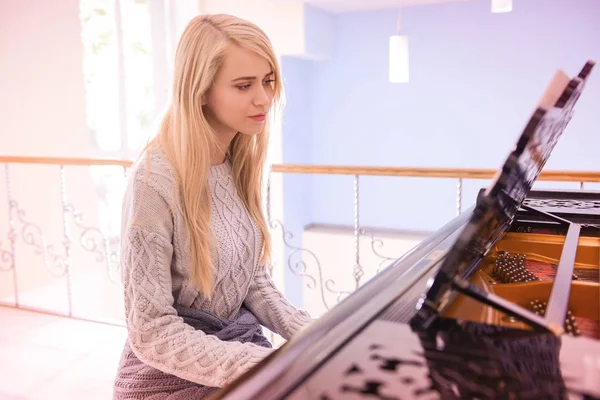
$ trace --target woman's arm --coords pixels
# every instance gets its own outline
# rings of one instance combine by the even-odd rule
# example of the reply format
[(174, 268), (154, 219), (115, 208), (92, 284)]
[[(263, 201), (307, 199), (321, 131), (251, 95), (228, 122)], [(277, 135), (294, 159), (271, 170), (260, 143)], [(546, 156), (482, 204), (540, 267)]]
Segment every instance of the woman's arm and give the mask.
[[(171, 274), (173, 221), (168, 203), (155, 189), (137, 180), (128, 191), (124, 208), (122, 247), (122, 260), (126, 318), (129, 343), (134, 353), (144, 363), (162, 371), (199, 384), (214, 387), (223, 387), (258, 363), (273, 350), (250, 343), (225, 342), (212, 335), (208, 335), (184, 323), (182, 318), (178, 316), (173, 306)], [(130, 226), (129, 213), (134, 217), (134, 224)]]
[(281, 336), (288, 341), (294, 334), (307, 325), (313, 320), (306, 311), (295, 308), (276, 287), (274, 283), (264, 267), (257, 271), (244, 303), (248, 308), (257, 318), (261, 324)]

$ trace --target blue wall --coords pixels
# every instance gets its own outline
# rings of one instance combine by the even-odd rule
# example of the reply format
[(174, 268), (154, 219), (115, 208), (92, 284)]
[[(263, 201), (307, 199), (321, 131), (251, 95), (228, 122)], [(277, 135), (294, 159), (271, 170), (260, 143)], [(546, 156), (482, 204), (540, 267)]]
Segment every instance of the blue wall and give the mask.
[[(293, 99), (285, 108), (285, 119), (282, 132), (283, 152), (284, 163), (312, 164), (313, 141), (312, 124), (311, 90), (308, 90), (312, 81), (312, 70), (310, 61), (285, 57), (281, 61), (281, 67), (285, 74), (285, 83), (286, 97)], [(307, 175), (285, 174), (283, 178), (283, 187), (285, 200), (283, 221), (285, 231), (294, 235), (286, 239), (291, 247), (302, 247), (302, 234), (304, 227), (312, 222), (312, 188), (311, 176)], [(285, 267), (285, 294), (295, 304), (301, 305), (301, 283), (290, 267), (301, 266), (297, 262), (301, 261), (303, 254), (289, 247), (285, 247), (285, 260), (291, 264)]]
[[(409, 36), (410, 56), (410, 84), (392, 84), (388, 82), (388, 39), (396, 32), (397, 10), (332, 15), (307, 7), (307, 56), (304, 60), (284, 57), (282, 64), (287, 94), (283, 133), (284, 163), (426, 167), (498, 168), (504, 160), (557, 68), (563, 69), (570, 75), (575, 75), (589, 58), (600, 62), (600, 0), (516, 0), (512, 13), (491, 14), (489, 0), (474, 0), (405, 8), (402, 13), (401, 33)], [(456, 180), (376, 177), (363, 177), (360, 181), (360, 225), (433, 232), (456, 215)], [(354, 213), (353, 177), (347, 176), (314, 176), (285, 174), (284, 185), (286, 230), (295, 234), (291, 244), (300, 246), (303, 227), (310, 223), (352, 225)], [(547, 165), (547, 169), (600, 170), (600, 64), (592, 75), (572, 121)], [(463, 209), (472, 204), (478, 190), (490, 182), (469, 180), (463, 184)], [(294, 303), (301, 305), (300, 281), (286, 268), (286, 293)], [(558, 186), (577, 188), (577, 184), (541, 183), (538, 187)]]
[[(491, 14), (489, 1), (458, 2), (405, 8), (402, 13), (402, 33), (409, 36), (411, 81), (407, 84), (389, 84), (388, 79), (388, 37), (396, 32), (397, 10), (342, 14), (333, 17), (334, 42), (331, 56), (323, 61), (285, 60), (282, 70), (287, 78), (288, 104), (284, 117), (284, 162), (304, 162), (317, 164), (442, 167), (497, 168), (504, 159), (556, 69), (561, 67), (570, 75), (576, 74), (587, 59), (600, 60), (600, 2), (596, 0), (516, 0), (513, 13)], [(361, 221), (362, 225), (418, 230), (434, 230), (455, 215), (456, 181), (394, 178), (361, 178)], [(549, 169), (600, 170), (600, 72), (594, 72), (572, 122), (548, 164)], [(307, 193), (303, 192), (302, 221), (350, 225), (353, 217), (353, 183), (351, 177), (321, 176), (311, 178), (304, 188), (312, 189), (311, 205), (306, 204)], [(489, 182), (468, 180), (464, 184), (465, 206), (473, 202), (477, 190)], [(313, 30), (307, 38), (318, 42), (320, 36)]]

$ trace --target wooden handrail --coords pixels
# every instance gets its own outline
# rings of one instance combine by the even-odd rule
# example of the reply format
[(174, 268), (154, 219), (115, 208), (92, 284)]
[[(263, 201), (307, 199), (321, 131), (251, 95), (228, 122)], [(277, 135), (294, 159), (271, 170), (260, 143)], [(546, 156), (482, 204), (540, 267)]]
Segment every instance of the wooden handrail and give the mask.
[[(370, 167), (348, 166), (309, 165), (293, 164), (275, 164), (271, 167), (273, 172), (286, 173), (317, 174), (342, 175), (381, 176), (436, 178), (492, 179), (498, 171), (489, 169), (434, 168), (408, 167)], [(600, 172), (586, 171), (555, 171), (547, 170), (542, 172), (537, 180), (552, 181), (585, 182), (600, 182)]]
[[(433, 168), (409, 167), (373, 167), (351, 166), (312, 165), (304, 164), (272, 164), (272, 171), (282, 173), (317, 174), (340, 175), (384, 176), (432, 178), (492, 179), (497, 171), (490, 169)], [(119, 159), (79, 158), (57, 157), (0, 156), (0, 163), (43, 164), (57, 165), (98, 166), (118, 166), (126, 168), (131, 167), (132, 161)], [(558, 171), (546, 170), (541, 173), (538, 180), (547, 181), (588, 182), (600, 182), (600, 172), (586, 171)]]
[(132, 165), (132, 161), (128, 160), (118, 159), (86, 158), (56, 157), (39, 157), (17, 156), (0, 156), (0, 163), (38, 164), (80, 166), (119, 166), (127, 168)]

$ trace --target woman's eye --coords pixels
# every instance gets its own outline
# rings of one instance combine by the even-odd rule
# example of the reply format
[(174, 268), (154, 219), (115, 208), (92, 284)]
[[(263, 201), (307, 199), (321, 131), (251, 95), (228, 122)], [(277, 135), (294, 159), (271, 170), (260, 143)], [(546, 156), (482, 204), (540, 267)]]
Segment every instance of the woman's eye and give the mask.
[[(249, 84), (238, 85), (236, 86), (239, 90), (244, 91), (248, 90), (252, 85), (251, 83), (247, 83)], [(264, 81), (263, 84), (266, 85), (271, 85), (276, 81), (273, 79), (269, 79), (271, 80)]]

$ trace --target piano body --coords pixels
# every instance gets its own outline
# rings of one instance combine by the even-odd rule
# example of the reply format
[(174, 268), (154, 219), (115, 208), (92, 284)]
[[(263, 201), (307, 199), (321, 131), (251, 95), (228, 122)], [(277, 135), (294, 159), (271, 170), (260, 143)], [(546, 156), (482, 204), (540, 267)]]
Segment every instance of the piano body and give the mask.
[(480, 192), (475, 205), (455, 218), (368, 282), (248, 373), (215, 395), (214, 399), (319, 399), (417, 399), (488, 398), (527, 399), (600, 398), (600, 192), (531, 190), (535, 181), (568, 123), (594, 63), (589, 61), (577, 76), (571, 79), (558, 72), (490, 186)]

